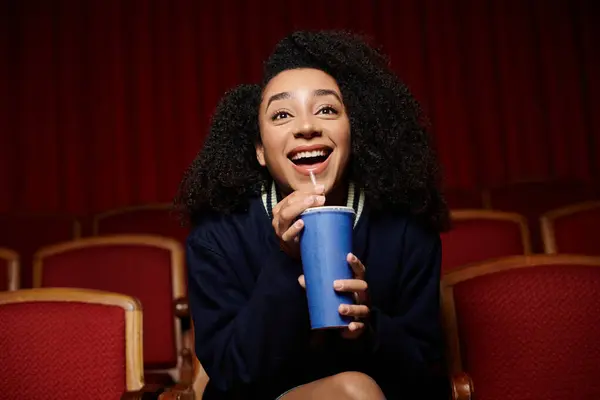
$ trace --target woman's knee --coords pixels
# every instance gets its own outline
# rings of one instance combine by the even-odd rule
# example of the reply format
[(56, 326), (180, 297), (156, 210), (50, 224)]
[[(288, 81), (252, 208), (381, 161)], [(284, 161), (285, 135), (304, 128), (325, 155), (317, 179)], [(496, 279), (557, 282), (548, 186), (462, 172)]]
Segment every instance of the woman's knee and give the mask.
[(384, 395), (381, 389), (374, 379), (364, 373), (356, 372), (344, 372), (333, 376), (332, 378), (340, 393), (344, 399), (353, 400), (384, 400)]

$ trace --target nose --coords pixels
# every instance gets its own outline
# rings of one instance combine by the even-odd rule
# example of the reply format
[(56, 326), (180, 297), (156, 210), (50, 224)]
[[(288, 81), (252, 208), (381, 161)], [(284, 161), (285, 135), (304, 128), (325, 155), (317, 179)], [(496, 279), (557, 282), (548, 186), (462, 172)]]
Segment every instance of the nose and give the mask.
[(309, 139), (323, 135), (321, 129), (316, 126), (312, 120), (307, 119), (300, 122), (299, 126), (295, 129), (294, 136), (296, 138), (300, 138)]

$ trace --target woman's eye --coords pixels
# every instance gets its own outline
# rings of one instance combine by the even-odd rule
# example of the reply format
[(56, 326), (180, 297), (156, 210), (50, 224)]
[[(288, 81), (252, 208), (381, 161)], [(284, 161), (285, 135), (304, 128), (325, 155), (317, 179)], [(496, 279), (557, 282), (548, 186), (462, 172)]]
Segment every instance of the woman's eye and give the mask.
[(333, 115), (338, 114), (338, 111), (332, 107), (330, 106), (326, 106), (320, 109), (319, 109), (318, 113), (326, 115)]
[(279, 120), (287, 118), (290, 114), (288, 112), (284, 111), (278, 111), (280, 112), (276, 112), (272, 117), (272, 120), (275, 121), (275, 120)]

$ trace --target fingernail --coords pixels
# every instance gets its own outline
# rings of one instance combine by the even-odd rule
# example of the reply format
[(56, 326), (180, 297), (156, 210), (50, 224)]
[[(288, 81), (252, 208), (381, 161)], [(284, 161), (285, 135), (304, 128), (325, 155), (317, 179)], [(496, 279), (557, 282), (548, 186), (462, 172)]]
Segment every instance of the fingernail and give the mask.
[(319, 184), (315, 186), (315, 190), (320, 193), (324, 191), (324, 185), (320, 184)]
[(341, 313), (343, 314), (347, 314), (349, 310), (350, 309), (346, 306), (342, 306), (340, 310)]
[(338, 281), (334, 282), (334, 288), (339, 290), (340, 289), (344, 288), (343, 287), (343, 284), (340, 282), (336, 282)]
[(354, 255), (351, 256), (351, 261), (354, 262), (356, 262), (358, 260), (356, 256)]
[(305, 204), (309, 205), (313, 204), (313, 203), (315, 199), (313, 196), (310, 196), (306, 198), (304, 202), (305, 202)]
[(317, 196), (316, 199), (317, 204), (324, 204), (325, 202), (325, 197), (323, 196)]
[(295, 222), (294, 225), (294, 226), (298, 228), (302, 227), (303, 223), (303, 221), (301, 220), (299, 220)]

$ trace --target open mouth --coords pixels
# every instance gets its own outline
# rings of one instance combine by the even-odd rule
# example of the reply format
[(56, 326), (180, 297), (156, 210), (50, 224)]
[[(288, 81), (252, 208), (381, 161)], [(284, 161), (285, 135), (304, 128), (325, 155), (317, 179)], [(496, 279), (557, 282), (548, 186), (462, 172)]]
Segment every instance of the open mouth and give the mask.
[(307, 167), (319, 165), (327, 160), (333, 151), (330, 147), (321, 147), (317, 149), (294, 151), (292, 151), (288, 156), (291, 162), (300, 167)]

